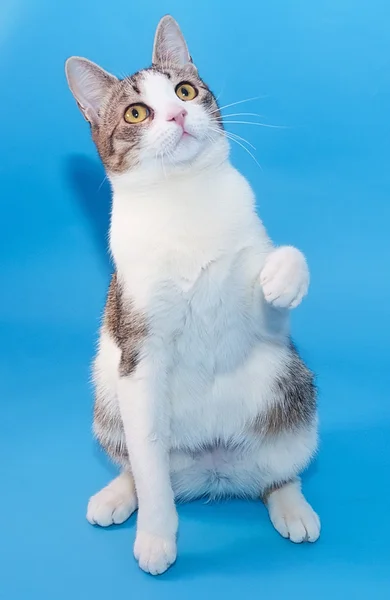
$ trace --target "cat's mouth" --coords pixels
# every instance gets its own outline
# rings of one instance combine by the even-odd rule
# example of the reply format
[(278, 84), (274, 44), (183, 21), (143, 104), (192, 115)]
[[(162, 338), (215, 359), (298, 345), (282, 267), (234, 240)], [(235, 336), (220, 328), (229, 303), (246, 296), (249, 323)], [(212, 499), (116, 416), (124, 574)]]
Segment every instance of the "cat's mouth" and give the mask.
[(166, 152), (171, 158), (171, 160), (177, 160), (181, 162), (188, 160), (192, 160), (199, 152), (201, 148), (201, 142), (196, 132), (189, 131), (185, 125), (181, 127), (177, 127), (175, 133), (175, 138), (168, 139), (167, 142)]
[(194, 138), (195, 136), (188, 131), (185, 124), (184, 123), (177, 126), (181, 129), (179, 141), (184, 140), (182, 139), (190, 138), (190, 137)]
[(178, 138), (177, 145), (180, 145), (182, 148), (182, 144), (186, 145), (197, 140), (196, 136), (191, 133), (185, 129), (183, 128), (182, 132), (180, 132), (180, 137)]

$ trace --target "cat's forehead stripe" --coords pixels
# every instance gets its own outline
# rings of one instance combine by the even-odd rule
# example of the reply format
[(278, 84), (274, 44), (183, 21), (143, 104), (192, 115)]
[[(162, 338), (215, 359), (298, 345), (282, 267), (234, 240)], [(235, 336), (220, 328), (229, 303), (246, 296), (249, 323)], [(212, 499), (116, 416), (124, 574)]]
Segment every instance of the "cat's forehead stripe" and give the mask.
[(125, 93), (129, 91), (128, 85), (130, 89), (138, 95), (142, 95), (142, 85), (146, 78), (148, 73), (157, 73), (161, 75), (170, 80), (172, 76), (169, 72), (153, 67), (141, 70), (130, 76), (121, 81), (125, 83), (124, 92)]

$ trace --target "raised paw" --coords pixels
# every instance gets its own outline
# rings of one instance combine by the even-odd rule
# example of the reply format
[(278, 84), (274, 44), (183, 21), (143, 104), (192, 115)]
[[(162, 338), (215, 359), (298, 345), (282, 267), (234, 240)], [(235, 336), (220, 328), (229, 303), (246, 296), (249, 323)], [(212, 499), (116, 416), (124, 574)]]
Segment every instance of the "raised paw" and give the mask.
[(139, 564), (140, 568), (144, 571), (153, 575), (158, 575), (163, 573), (175, 562), (177, 553), (176, 542), (175, 538), (165, 538), (153, 535), (145, 532), (139, 531), (137, 534), (134, 549), (134, 555)]
[(90, 523), (106, 527), (115, 524), (120, 524), (127, 520), (137, 507), (137, 499), (134, 493), (130, 495), (111, 488), (108, 486), (90, 498), (87, 511), (87, 519)]
[(270, 253), (267, 258), (260, 276), (260, 282), (262, 286), (265, 300), (269, 303), (278, 308), (295, 308), (307, 293), (309, 284), (309, 272), (305, 258), (301, 252), (294, 247), (286, 246), (277, 249)]
[(309, 504), (303, 498), (301, 503), (289, 507), (279, 505), (271, 506), (269, 509), (270, 518), (275, 528), (283, 537), (288, 538), (294, 543), (309, 542), (314, 542), (320, 537), (320, 519)]

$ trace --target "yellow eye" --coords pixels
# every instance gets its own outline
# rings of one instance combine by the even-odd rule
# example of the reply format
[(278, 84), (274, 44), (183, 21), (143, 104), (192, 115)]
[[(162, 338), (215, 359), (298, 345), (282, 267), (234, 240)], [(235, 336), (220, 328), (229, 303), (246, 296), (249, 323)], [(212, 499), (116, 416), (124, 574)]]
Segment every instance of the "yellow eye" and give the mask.
[(128, 123), (133, 124), (137, 124), (142, 122), (146, 120), (150, 115), (150, 111), (146, 105), (140, 104), (136, 104), (129, 106), (126, 110), (124, 114), (124, 120)]
[(176, 93), (179, 98), (184, 101), (188, 101), (192, 100), (198, 95), (198, 91), (197, 90), (192, 84), (183, 82), (185, 83), (180, 83), (176, 88)]

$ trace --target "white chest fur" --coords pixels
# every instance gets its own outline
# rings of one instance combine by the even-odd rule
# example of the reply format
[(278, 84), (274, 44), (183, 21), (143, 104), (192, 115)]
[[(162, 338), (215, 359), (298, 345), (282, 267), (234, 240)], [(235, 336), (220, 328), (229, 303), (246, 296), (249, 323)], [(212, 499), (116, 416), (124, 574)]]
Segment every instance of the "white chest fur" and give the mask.
[[(190, 179), (167, 182), (130, 196), (121, 189), (115, 190), (110, 243), (117, 269), (134, 308), (147, 316), (155, 339), (163, 340), (163, 346), (149, 347), (149, 352), (164, 352), (164, 359), (156, 358), (169, 372), (168, 386), (172, 410), (172, 447), (195, 446), (217, 438), (228, 439), (240, 433), (241, 427), (259, 412), (259, 404), (267, 404), (267, 380), (274, 377), (276, 358), (283, 351), (269, 341), (276, 333), (270, 330), (268, 308), (262, 301), (258, 278), (271, 244), (253, 208), (253, 196), (248, 184), (229, 164), (222, 171)], [(260, 386), (264, 398), (258, 398)]]
[[(249, 248), (260, 257), (266, 253), (269, 247), (269, 241), (262, 225), (253, 210), (253, 194), (245, 179), (228, 164), (218, 171), (162, 181), (146, 188), (128, 187), (120, 180), (114, 184), (113, 208), (110, 237), (110, 246), (118, 272), (128, 288), (136, 307), (146, 310), (157, 285), (169, 281), (185, 290), (191, 288), (199, 277), (202, 270), (221, 258), (225, 259), (224, 265), (230, 267), (240, 251)], [(259, 271), (262, 264), (256, 264)]]

